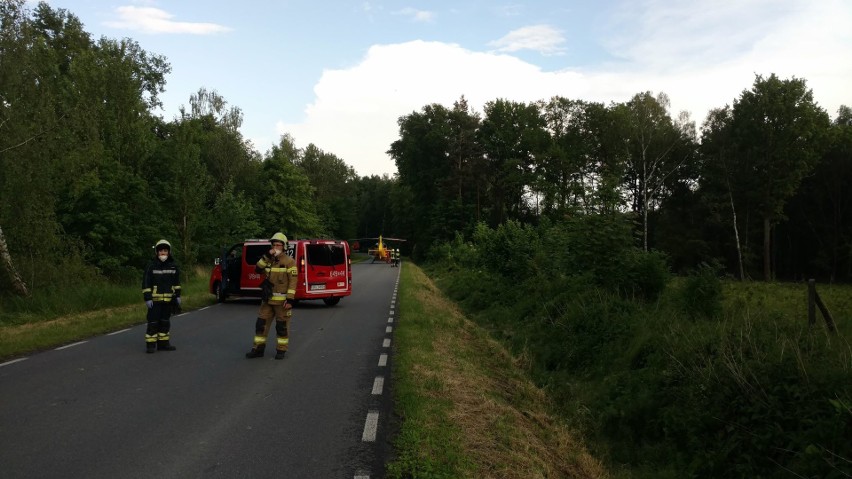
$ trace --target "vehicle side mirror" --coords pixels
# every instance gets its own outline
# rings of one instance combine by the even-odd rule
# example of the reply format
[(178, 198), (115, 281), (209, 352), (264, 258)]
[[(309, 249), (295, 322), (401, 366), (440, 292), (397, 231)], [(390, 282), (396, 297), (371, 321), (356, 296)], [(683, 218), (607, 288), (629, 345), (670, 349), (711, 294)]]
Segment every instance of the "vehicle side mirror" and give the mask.
[(220, 263), (220, 257), (219, 259), (218, 257), (214, 259), (214, 265), (219, 265)]

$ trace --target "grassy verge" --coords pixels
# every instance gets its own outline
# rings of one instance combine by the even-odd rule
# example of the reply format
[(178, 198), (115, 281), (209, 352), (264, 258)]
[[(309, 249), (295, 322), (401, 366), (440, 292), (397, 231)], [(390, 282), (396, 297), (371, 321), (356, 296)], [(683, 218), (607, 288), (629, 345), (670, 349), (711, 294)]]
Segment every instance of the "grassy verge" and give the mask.
[(399, 319), (395, 334), (395, 392), (396, 410), (403, 420), (395, 442), (397, 458), (387, 466), (390, 478), (463, 478), (607, 477), (606, 472), (564, 425), (551, 414), (552, 406), (547, 396), (530, 381), (523, 372), (524, 366), (483, 330), (470, 321), (449, 301), (445, 298), (417, 266), (408, 261), (402, 272)]
[[(66, 302), (71, 310), (90, 310), (62, 315), (60, 310), (42, 305), (18, 305), (18, 310), (7, 315), (0, 324), (0, 361), (73, 342), (95, 335), (107, 333), (145, 322), (145, 306), (141, 299), (141, 287), (110, 287), (99, 294), (93, 293), (81, 294), (75, 297), (72, 293), (66, 292)], [(207, 292), (209, 272), (199, 270), (184, 280), (182, 286), (182, 309), (186, 311), (212, 304), (216, 299)], [(98, 306), (109, 303), (109, 307)]]
[(720, 282), (717, 278), (679, 278), (668, 285), (658, 301), (640, 301), (569, 279), (559, 282), (536, 276), (516, 282), (484, 271), (448, 266), (442, 263), (427, 268), (430, 277), (465, 314), (529, 365), (529, 375), (556, 404), (563, 421), (582, 432), (592, 453), (608, 465), (611, 476), (635, 479), (697, 477), (785, 477), (850, 477), (838, 473), (849, 466), (852, 453), (848, 439), (852, 430), (852, 335), (852, 285), (818, 285), (817, 290), (837, 321), (837, 335), (828, 333), (821, 316), (812, 328), (807, 323), (807, 285), (801, 284)]

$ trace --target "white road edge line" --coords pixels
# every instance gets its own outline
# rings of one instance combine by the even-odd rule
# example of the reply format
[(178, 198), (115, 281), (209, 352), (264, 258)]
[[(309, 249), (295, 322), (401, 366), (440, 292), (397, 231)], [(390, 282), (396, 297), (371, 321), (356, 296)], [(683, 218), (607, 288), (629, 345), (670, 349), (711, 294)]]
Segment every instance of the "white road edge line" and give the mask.
[(388, 323), (393, 323), (393, 317), (389, 317), (388, 319)]
[(379, 360), (378, 365), (379, 367), (383, 367), (387, 365), (387, 354), (381, 354)]
[(88, 342), (88, 340), (84, 340), (63, 346), (55, 348), (55, 350), (61, 350), (69, 348), (83, 344), (87, 342)]
[(112, 332), (107, 334), (108, 336), (115, 335), (125, 332), (130, 330), (130, 328), (126, 328), (118, 331)]
[(20, 358), (12, 360), (2, 363), (0, 363), (0, 367), (6, 366), (15, 363), (29, 359), (25, 357), (24, 358)]
[(362, 441), (367, 442), (374, 442), (376, 439), (377, 429), (379, 416), (379, 412), (375, 411), (369, 411), (367, 415), (362, 436)]
[(393, 327), (391, 326), (387, 326), (386, 329), (386, 333), (391, 333), (393, 331)]
[(387, 348), (390, 347), (391, 341), (391, 339), (387, 338), (386, 337), (383, 341), (383, 348)]
[(384, 378), (383, 376), (378, 376), (376, 377), (375, 377), (373, 386), (371, 394), (374, 395), (380, 395), (382, 394)]

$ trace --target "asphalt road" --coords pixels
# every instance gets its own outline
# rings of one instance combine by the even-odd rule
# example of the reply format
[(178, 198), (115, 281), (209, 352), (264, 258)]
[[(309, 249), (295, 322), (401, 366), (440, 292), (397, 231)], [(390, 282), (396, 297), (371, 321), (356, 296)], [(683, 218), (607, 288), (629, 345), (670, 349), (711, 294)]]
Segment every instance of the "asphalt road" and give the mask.
[(252, 343), (258, 300), (234, 301), (173, 317), (171, 338), (178, 351), (144, 354), (144, 324), (0, 365), (0, 477), (11, 478), (368, 478), (382, 477), (393, 433), (390, 390), (391, 344), (399, 269), (382, 264), (353, 264), (353, 294), (331, 308), (320, 302), (301, 302), (294, 310), (289, 351), (283, 361), (274, 360), (274, 327), (270, 334), (266, 358), (244, 359)]

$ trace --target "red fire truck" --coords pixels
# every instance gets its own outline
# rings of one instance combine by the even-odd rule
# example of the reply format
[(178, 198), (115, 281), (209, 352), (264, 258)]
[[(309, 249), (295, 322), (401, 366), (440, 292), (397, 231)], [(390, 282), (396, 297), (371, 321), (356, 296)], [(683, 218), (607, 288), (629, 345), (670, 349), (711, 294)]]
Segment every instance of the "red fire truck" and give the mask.
[[(306, 300), (321, 299), (329, 306), (336, 305), (342, 297), (351, 295), (352, 274), (349, 244), (345, 241), (322, 239), (289, 240), (285, 252), (297, 261), (298, 277), (295, 300)], [(232, 246), (223, 252), (223, 256), (216, 259), (209, 283), (209, 292), (216, 295), (218, 302), (225, 302), (228, 297), (260, 297), (263, 275), (255, 271), (256, 262), (272, 247), (268, 239), (250, 239)]]

